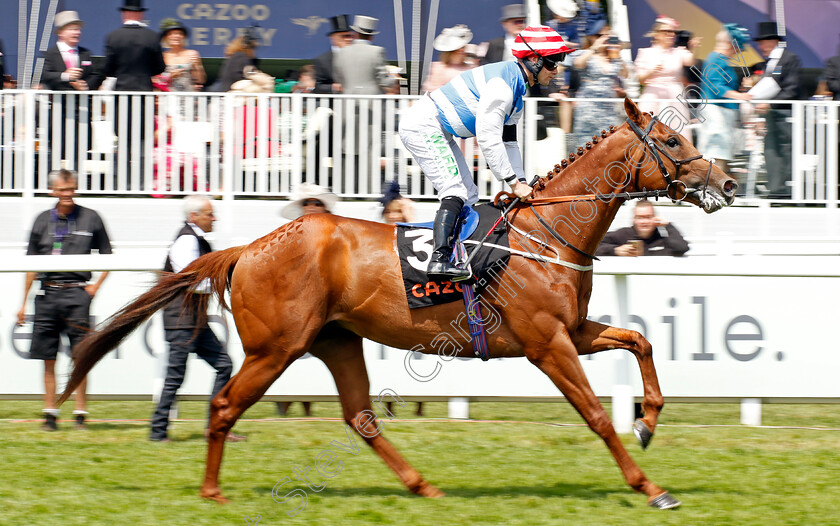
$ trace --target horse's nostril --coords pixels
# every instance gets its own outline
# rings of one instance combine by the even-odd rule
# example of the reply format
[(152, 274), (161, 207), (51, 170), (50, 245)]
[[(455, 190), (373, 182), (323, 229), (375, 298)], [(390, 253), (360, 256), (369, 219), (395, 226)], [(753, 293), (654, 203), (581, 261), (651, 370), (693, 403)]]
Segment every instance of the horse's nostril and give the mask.
[(728, 180), (723, 186), (723, 190), (726, 196), (733, 196), (738, 187), (738, 183), (733, 180)]

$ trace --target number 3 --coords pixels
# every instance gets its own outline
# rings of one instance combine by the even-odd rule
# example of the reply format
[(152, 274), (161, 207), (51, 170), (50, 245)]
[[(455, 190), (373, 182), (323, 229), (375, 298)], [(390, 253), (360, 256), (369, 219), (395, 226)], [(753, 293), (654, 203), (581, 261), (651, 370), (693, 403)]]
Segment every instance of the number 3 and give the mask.
[(423, 272), (427, 271), (433, 248), (432, 243), (433, 231), (429, 229), (418, 229), (405, 232), (406, 238), (416, 238), (412, 244), (412, 251), (416, 254), (426, 254), (426, 257), (422, 259), (412, 256), (407, 257), (407, 262), (414, 268)]

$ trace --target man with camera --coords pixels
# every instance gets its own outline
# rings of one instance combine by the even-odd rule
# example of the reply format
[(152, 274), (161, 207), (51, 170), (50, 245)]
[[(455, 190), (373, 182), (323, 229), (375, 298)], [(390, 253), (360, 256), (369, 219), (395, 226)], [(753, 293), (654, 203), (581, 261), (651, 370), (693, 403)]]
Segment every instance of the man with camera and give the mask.
[(666, 220), (656, 215), (652, 203), (642, 199), (635, 204), (633, 227), (623, 228), (607, 233), (596, 251), (596, 256), (620, 256), (627, 257), (650, 256), (683, 256), (689, 249), (689, 245), (676, 228)]

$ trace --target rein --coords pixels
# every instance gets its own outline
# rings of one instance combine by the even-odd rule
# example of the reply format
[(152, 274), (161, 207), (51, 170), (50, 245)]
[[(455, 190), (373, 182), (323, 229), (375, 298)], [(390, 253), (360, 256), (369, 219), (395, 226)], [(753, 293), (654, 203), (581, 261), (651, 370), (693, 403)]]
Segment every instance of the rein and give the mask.
[[(538, 221), (549, 233), (553, 238), (580, 255), (593, 260), (600, 260), (595, 255), (587, 253), (570, 243), (557, 233), (545, 219), (538, 214), (534, 206), (581, 201), (591, 201), (598, 200), (605, 202), (615, 199), (630, 199), (654, 197), (668, 197), (675, 201), (682, 201), (690, 194), (699, 191), (695, 189), (688, 189), (684, 183), (678, 179), (679, 170), (683, 165), (699, 159), (707, 160), (709, 164), (701, 197), (705, 199), (714, 160), (706, 158), (700, 154), (684, 159), (676, 159), (661, 147), (657, 142), (649, 136), (659, 117), (653, 116), (644, 130), (629, 118), (625, 121), (655, 159), (657, 166), (667, 185), (665, 189), (657, 190), (645, 190), (634, 192), (621, 192), (605, 194), (591, 194), (553, 197), (533, 198), (518, 206), (527, 205)], [(663, 154), (674, 166), (676, 179), (672, 178), (662, 159)], [(501, 192), (495, 197), (494, 204), (499, 207), (501, 197), (505, 195), (510, 196), (507, 192)], [(501, 216), (505, 222), (513, 229), (513, 225), (506, 213)], [(636, 185), (638, 188), (638, 178), (640, 167), (636, 168)], [(682, 190), (677, 189), (681, 184)], [(681, 194), (681, 199), (676, 197)], [(510, 210), (511, 205), (506, 212)]]

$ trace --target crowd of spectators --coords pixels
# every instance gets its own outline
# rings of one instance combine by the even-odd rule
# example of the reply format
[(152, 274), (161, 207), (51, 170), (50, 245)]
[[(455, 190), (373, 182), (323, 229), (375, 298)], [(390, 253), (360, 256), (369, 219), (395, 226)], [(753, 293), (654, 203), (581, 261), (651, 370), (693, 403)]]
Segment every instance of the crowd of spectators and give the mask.
[[(628, 43), (612, 31), (601, 2), (586, 0), (546, 0), (541, 23), (558, 32), (573, 52), (563, 64), (563, 69), (548, 87), (534, 87), (529, 95), (549, 97), (555, 102), (539, 104), (538, 140), (546, 137), (546, 127), (561, 128), (566, 134), (566, 149), (571, 150), (602, 129), (621, 122), (621, 106), (613, 102), (598, 102), (603, 98), (638, 97), (641, 110), (660, 115), (687, 140), (706, 150), (725, 168), (743, 152), (744, 123), (757, 123), (767, 169), (767, 194), (775, 198), (789, 198), (791, 143), (790, 109), (780, 104), (739, 105), (735, 100), (748, 101), (760, 92), (762, 99), (791, 100), (803, 97), (799, 58), (786, 48), (774, 22), (762, 22), (751, 40), (748, 29), (727, 22), (716, 35), (705, 35), (715, 45), (708, 57), (697, 56), (703, 38), (682, 29), (680, 22), (663, 14), (657, 17), (646, 35), (651, 44), (640, 45), (632, 61)], [(125, 91), (215, 92), (234, 91), (262, 92), (283, 90), (296, 93), (350, 94), (365, 95), (405, 92), (405, 81), (386, 60), (387, 49), (373, 43), (379, 21), (371, 16), (339, 14), (329, 18), (329, 49), (298, 70), (286, 73), (293, 81), (242, 89), (241, 80), (250, 80), (249, 71), (259, 71), (258, 50), (261, 37), (257, 27), (243, 28), (226, 48), (224, 61), (210, 85), (200, 53), (185, 46), (191, 30), (180, 20), (165, 18), (156, 32), (146, 27), (143, 0), (123, 0), (121, 10), (123, 26), (108, 34), (103, 68), (96, 68), (89, 50), (80, 45), (84, 23), (76, 11), (63, 11), (55, 15), (56, 43), (45, 52), (40, 87), (58, 91), (109, 89)], [(420, 92), (431, 92), (473, 67), (513, 59), (511, 48), (514, 37), (525, 27), (529, 15), (524, 4), (513, 3), (501, 7), (500, 36), (487, 42), (473, 42), (473, 32), (465, 23), (444, 28), (433, 41), (436, 58), (424, 67)], [(818, 93), (840, 99), (840, 56), (828, 60)], [(766, 60), (747, 69), (732, 66), (751, 41)], [(705, 106), (699, 119), (696, 104), (676, 103), (677, 97), (696, 98), (733, 99), (733, 103), (712, 103)], [(0, 41), (0, 74), (7, 89), (15, 84), (4, 68)], [(774, 82), (780, 89), (765, 91)]]

